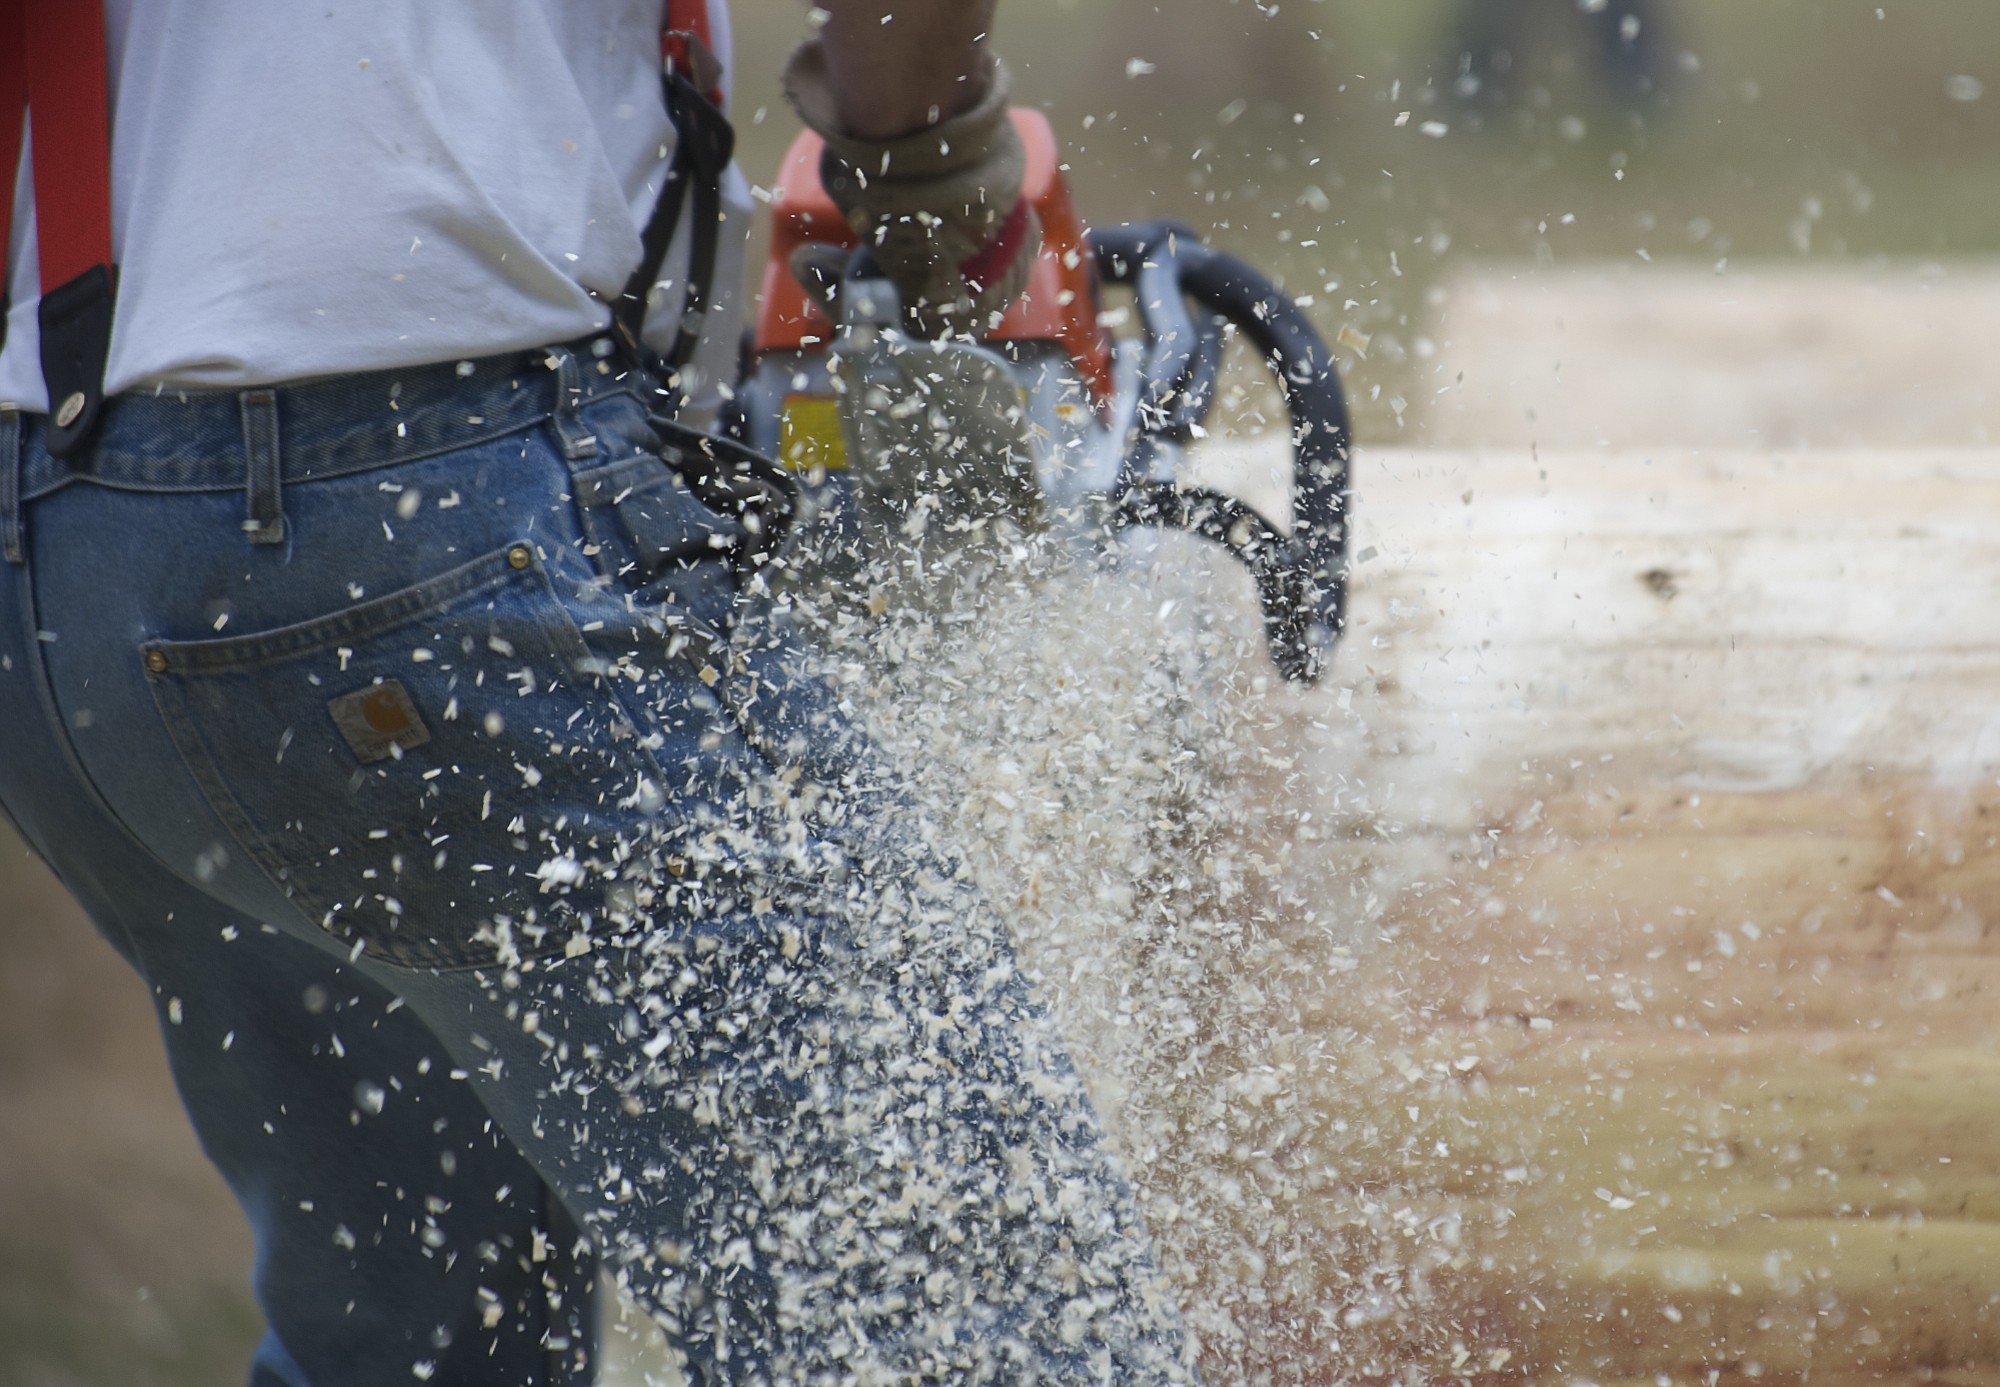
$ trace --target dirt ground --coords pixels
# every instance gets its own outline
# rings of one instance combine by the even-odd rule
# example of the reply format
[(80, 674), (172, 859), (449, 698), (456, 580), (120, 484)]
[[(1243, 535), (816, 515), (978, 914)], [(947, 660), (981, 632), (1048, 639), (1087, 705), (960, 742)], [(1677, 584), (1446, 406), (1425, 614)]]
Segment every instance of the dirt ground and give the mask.
[(0, 827), (0, 1110), (6, 1113), (0, 1156), (0, 1382), (10, 1387), (67, 1387), (71, 1384), (186, 1384), (240, 1380), (260, 1323), (246, 1283), (250, 1251), (247, 1229), (225, 1187), (200, 1152), (174, 1094), (144, 987), (10, 830)]

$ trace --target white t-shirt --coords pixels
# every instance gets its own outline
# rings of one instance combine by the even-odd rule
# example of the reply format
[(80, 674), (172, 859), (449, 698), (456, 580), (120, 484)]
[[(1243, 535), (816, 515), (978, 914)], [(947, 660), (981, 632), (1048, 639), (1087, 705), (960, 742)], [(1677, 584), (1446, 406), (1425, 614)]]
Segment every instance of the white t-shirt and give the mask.
[[(577, 339), (600, 329), (641, 254), (639, 234), (663, 183), (675, 136), (663, 106), (658, 56), (663, 0), (105, 0), (112, 123), (113, 250), (121, 280), (105, 388), (111, 393), (160, 387), (224, 388), (488, 355)], [(13, 303), (0, 364), (0, 400), (45, 411), (36, 323), (39, 277), (27, 151), (16, 174), (14, 234), (8, 264)], [(733, 377), (749, 189), (732, 167), (708, 338), (695, 364), (708, 389)], [(665, 347), (679, 316), (689, 214), (685, 211), (648, 330)], [(725, 0), (708, 0), (715, 47), (728, 65)]]

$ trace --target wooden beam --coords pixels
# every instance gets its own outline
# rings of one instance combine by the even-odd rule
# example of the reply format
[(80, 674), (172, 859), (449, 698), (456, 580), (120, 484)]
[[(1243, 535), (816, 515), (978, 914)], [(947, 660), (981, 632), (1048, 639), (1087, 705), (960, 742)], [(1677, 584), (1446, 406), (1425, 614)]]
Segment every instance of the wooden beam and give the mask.
[[(1316, 930), (1245, 956), (1297, 966), (1229, 1020), (1245, 1037), (1232, 1062), (1277, 1073), (1296, 1105), (1285, 1118), (1250, 1116), (1226, 1166), (1268, 1191), (1299, 1183), (1282, 1237), (1243, 1215), (1241, 1239), (1262, 1249), (1263, 1313), (1232, 1350), (1246, 1371), (1313, 1381), (1400, 1376), (1499, 1383), (2000, 1382), (2000, 600), (2000, 451), (1779, 455), (1672, 452), (1499, 453), (1367, 453), (1358, 462), (1354, 619), (1326, 691), (1253, 695), (1300, 769), (1271, 783), (1329, 829)], [(1254, 494), (1269, 455), (1250, 447), (1205, 463)], [(1379, 900), (1372, 913), (1338, 899), (1359, 878)], [(1218, 1266), (1232, 1235), (1204, 1233)], [(1191, 1253), (1182, 1274), (1217, 1285)]]

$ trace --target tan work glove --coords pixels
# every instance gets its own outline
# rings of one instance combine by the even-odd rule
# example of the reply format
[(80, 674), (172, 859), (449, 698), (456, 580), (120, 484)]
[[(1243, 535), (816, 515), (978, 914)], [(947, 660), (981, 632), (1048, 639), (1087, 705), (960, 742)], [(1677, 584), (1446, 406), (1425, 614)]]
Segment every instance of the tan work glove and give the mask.
[[(786, 96), (801, 118), (827, 142), (820, 172), (827, 191), (900, 294), (911, 329), (925, 337), (985, 334), (1024, 287), (1042, 238), (1039, 220), (1021, 196), (1026, 154), (1008, 113), (1011, 78), (998, 58), (989, 58), (989, 82), (977, 106), (919, 132), (889, 140), (856, 139), (840, 127), (822, 45), (814, 39), (795, 49), (783, 74)], [(816, 248), (806, 245), (795, 257), (794, 271), (811, 289)]]

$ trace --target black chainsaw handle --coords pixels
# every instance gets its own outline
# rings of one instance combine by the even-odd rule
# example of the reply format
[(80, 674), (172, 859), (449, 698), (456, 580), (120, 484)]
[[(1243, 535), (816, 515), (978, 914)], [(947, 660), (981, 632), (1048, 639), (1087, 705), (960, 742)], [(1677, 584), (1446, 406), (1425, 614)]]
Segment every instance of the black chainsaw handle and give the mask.
[(1248, 570), (1258, 591), (1268, 647), (1280, 672), (1288, 681), (1312, 683), (1320, 676), (1337, 624), (1323, 633), (1315, 628), (1323, 597), (1308, 568), (1299, 562), (1289, 540), (1262, 516), (1234, 497), (1206, 488), (1182, 489), (1171, 481), (1151, 480), (1124, 489), (1118, 498), (1118, 517), (1125, 524), (1174, 528), (1212, 541), (1229, 550)]
[[(1243, 562), (1257, 584), (1273, 660), (1289, 681), (1314, 683), (1344, 625), (1350, 434), (1348, 414), (1332, 354), (1302, 309), (1253, 266), (1205, 246), (1185, 227), (1163, 221), (1091, 233), (1102, 279), (1135, 287), (1148, 350), (1139, 416), (1117, 488), (1116, 513), (1123, 523), (1169, 526), (1221, 543)], [(1284, 535), (1240, 501), (1209, 490), (1182, 491), (1153, 474), (1152, 460), (1159, 440), (1185, 441), (1213, 404), (1224, 320), (1234, 324), (1261, 354), (1281, 385), (1293, 427), (1292, 530)], [(1191, 315), (1187, 299), (1208, 311)]]

